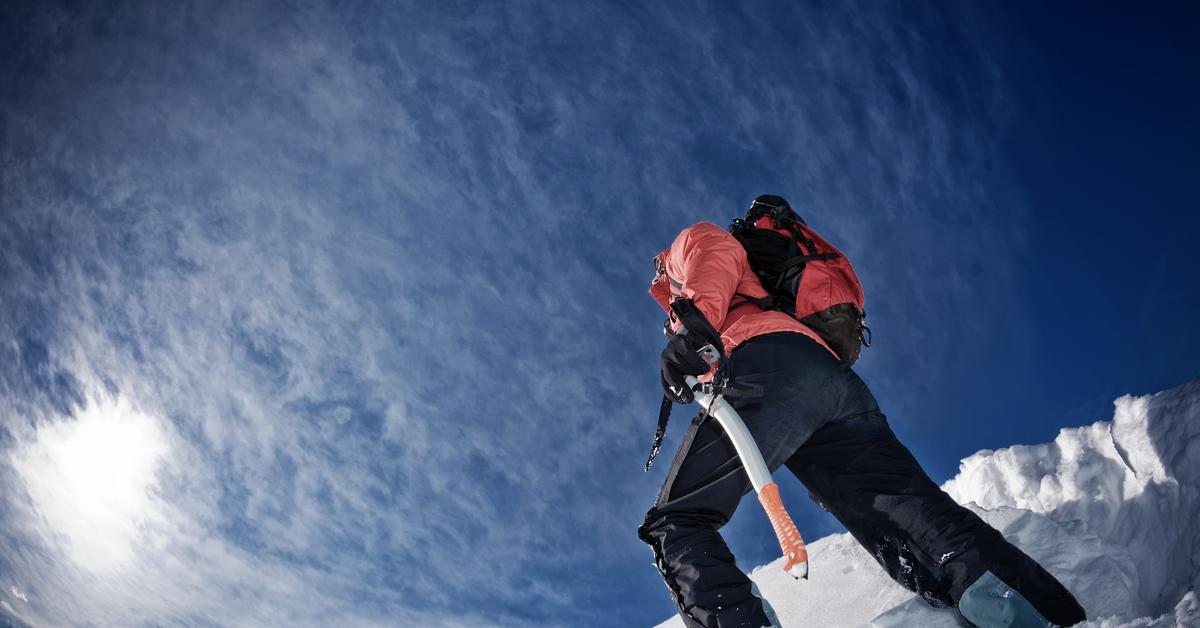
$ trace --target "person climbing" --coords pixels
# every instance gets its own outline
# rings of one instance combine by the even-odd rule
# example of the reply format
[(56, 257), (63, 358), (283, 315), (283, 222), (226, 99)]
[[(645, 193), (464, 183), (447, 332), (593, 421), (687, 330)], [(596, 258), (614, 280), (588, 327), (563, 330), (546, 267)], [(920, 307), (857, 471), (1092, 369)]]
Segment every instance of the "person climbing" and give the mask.
[[(690, 375), (712, 383), (737, 411), (755, 439), (771, 472), (784, 465), (803, 483), (817, 503), (835, 516), (893, 579), (936, 607), (956, 607), (966, 620), (979, 627), (1072, 625), (1085, 620), (1085, 611), (1060, 582), (971, 511), (955, 502), (933, 482), (893, 432), (865, 382), (850, 368), (870, 338), (864, 321), (862, 288), (847, 258), (813, 231), (781, 196), (761, 195), (728, 231), (705, 221), (687, 228), (655, 260), (656, 275), (649, 292), (668, 314), (660, 371), (665, 396), (653, 458), (672, 403), (691, 403), (694, 393), (684, 380)], [(702, 412), (693, 420), (638, 534), (650, 547), (683, 621), (690, 628), (721, 628), (771, 626), (763, 604), (719, 533), (751, 486), (733, 448), (717, 424)], [(710, 344), (720, 353), (713, 366), (698, 351)]]

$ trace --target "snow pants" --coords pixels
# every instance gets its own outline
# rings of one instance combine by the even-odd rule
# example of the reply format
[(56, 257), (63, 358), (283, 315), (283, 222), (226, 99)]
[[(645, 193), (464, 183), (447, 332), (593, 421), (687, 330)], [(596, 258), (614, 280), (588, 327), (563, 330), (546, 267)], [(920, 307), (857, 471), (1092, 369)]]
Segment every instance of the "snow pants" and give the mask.
[[(784, 465), (806, 486), (814, 500), (834, 515), (896, 581), (936, 607), (954, 606), (972, 584), (989, 574), (1015, 590), (1046, 619), (1066, 627), (1084, 620), (1084, 611), (1062, 584), (968, 509), (957, 504), (928, 477), (908, 450), (898, 441), (864, 382), (817, 343), (800, 334), (780, 333), (753, 338), (730, 354), (728, 363), (732, 386), (758, 385), (765, 393), (755, 397), (726, 397), (752, 433), (771, 472)], [(761, 601), (751, 593), (751, 583), (718, 533), (751, 486), (732, 445), (716, 421), (696, 418), (684, 437), (661, 490), (637, 534), (653, 549), (657, 564), (688, 628), (755, 627), (769, 625)]]

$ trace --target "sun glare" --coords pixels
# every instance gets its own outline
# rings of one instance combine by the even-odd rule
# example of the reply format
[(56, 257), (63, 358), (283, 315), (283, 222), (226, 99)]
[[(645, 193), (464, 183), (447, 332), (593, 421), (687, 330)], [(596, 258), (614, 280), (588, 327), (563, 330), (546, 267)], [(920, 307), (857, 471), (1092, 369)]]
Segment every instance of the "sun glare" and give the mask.
[(157, 501), (150, 493), (159, 461), (167, 451), (167, 443), (157, 420), (135, 410), (126, 399), (95, 399), (74, 417), (39, 427), (35, 441), (20, 449), (13, 464), (24, 481), (34, 506), (52, 530), (65, 536), (70, 544), (70, 556), (81, 566), (95, 571), (123, 566), (132, 559), (134, 545), (142, 525), (157, 516)]

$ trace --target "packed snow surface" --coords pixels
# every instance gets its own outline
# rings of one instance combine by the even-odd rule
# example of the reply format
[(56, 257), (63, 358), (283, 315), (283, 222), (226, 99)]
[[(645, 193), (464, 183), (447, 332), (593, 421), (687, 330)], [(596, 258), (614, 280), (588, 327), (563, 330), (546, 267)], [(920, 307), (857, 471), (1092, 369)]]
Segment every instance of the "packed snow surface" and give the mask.
[[(1200, 627), (1200, 437), (1200, 379), (1152, 396), (1117, 398), (1112, 420), (1062, 430), (1052, 443), (979, 452), (961, 461), (959, 473), (941, 487), (960, 503), (967, 505), (1061, 580), (1087, 610), (1090, 620), (1082, 625), (1097, 628)], [(847, 534), (838, 534), (810, 543), (811, 580), (796, 581), (782, 571), (782, 559), (756, 569), (750, 574), (785, 626), (956, 627), (966, 625), (953, 609), (932, 609), (887, 577), (871, 557)], [(683, 626), (676, 616), (661, 626)]]

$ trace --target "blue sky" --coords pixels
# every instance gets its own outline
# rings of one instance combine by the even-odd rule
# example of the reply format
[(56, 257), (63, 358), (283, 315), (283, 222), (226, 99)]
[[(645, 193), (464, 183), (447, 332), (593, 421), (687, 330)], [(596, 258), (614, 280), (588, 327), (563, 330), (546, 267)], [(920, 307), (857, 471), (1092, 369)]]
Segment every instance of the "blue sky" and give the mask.
[[(1192, 238), (1199, 228), (1196, 8), (1166, 3), (1145, 14), (1089, 5), (983, 7), (899, 4), (459, 3), (245, 3), (7, 4), (0, 20), (0, 446), (0, 596), (13, 614), (38, 622), (115, 624), (648, 625), (673, 611), (635, 529), (669, 465), (641, 472), (657, 409), (661, 314), (646, 294), (653, 256), (682, 228), (702, 218), (724, 224), (759, 193), (781, 193), (857, 263), (876, 340), (859, 367), (898, 432), (940, 482), (975, 450), (1050, 439), (1059, 427), (1103, 419), (1114, 396), (1160, 390), (1196, 376), (1198, 286)], [(725, 530), (745, 568), (774, 558), (767, 521), (748, 506)], [(839, 530), (782, 474), (783, 494), (809, 539)], [(678, 417), (664, 448), (669, 457), (687, 421)]]

